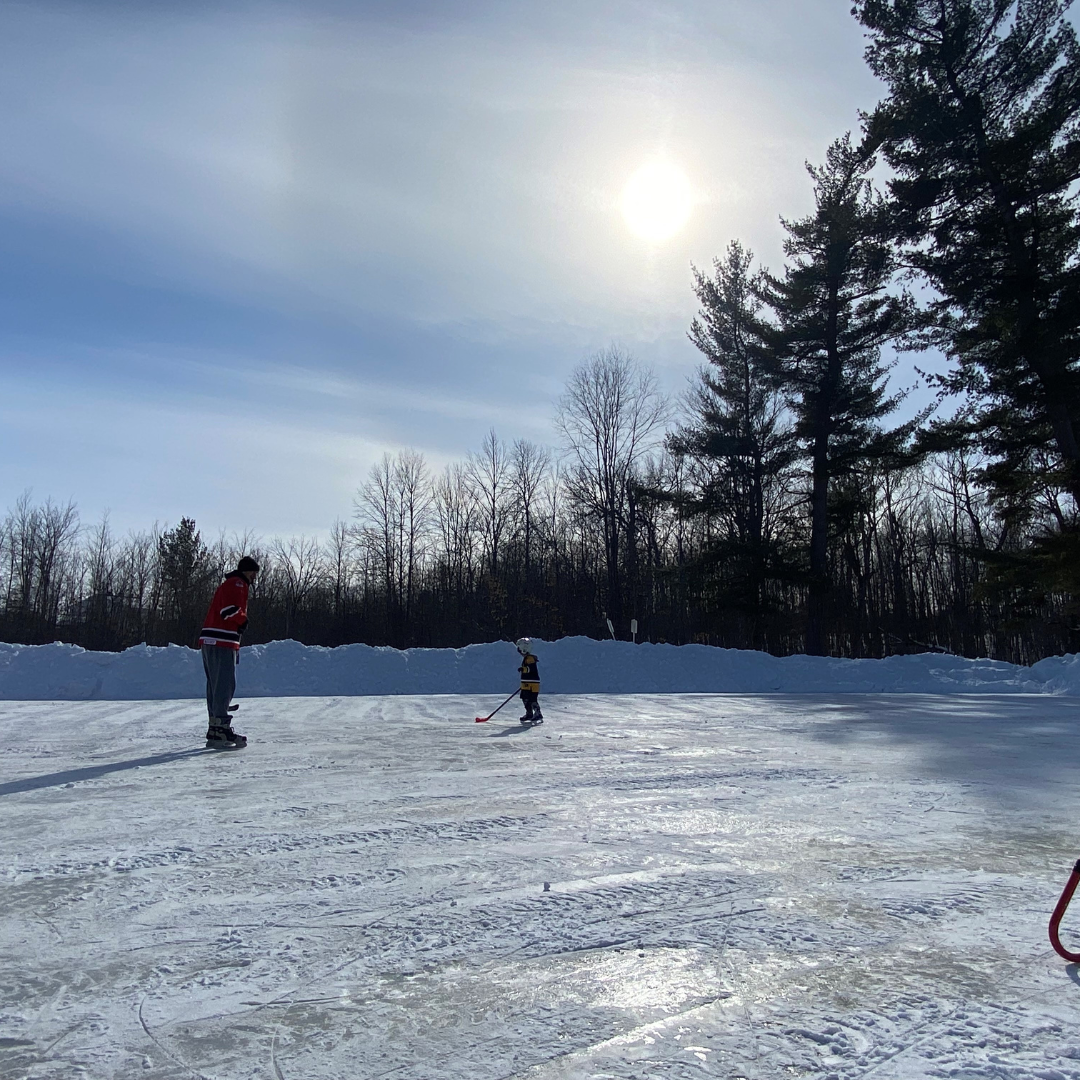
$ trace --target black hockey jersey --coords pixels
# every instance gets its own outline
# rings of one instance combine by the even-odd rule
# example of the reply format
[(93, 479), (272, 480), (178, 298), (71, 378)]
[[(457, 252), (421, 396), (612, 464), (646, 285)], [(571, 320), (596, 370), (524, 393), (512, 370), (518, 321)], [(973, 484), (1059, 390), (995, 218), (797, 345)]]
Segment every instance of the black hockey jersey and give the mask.
[(523, 658), (519, 671), (521, 675), (521, 690), (539, 693), (540, 689), (540, 681), (538, 671), (537, 657), (530, 653), (526, 653)]

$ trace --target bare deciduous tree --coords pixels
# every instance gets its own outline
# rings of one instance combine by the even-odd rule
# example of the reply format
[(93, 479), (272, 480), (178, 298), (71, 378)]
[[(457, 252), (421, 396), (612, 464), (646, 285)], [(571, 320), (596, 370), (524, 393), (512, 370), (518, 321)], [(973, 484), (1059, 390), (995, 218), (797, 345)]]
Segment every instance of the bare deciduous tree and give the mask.
[(596, 518), (602, 528), (606, 573), (606, 609), (613, 620), (623, 615), (623, 551), (628, 554), (627, 576), (634, 581), (635, 485), (643, 458), (660, 443), (670, 408), (652, 373), (614, 345), (576, 368), (559, 403), (556, 420), (570, 463), (568, 483), (570, 495)]
[(320, 546), (316, 538), (301, 536), (285, 540), (276, 537), (271, 545), (272, 565), (263, 574), (277, 580), (285, 616), (285, 636), (289, 637), (295, 624), (296, 617), (302, 606), (319, 585), (323, 575)]
[(550, 455), (546, 449), (527, 440), (516, 440), (512, 449), (510, 463), (510, 483), (513, 511), (519, 523), (523, 552), (523, 567), (526, 580), (530, 578), (532, 567), (532, 554), (536, 525), (537, 505), (543, 483), (550, 467)]
[(479, 525), (487, 563), (492, 576), (497, 573), (501, 543), (511, 514), (510, 496), (512, 492), (511, 468), (504, 445), (500, 442), (494, 429), (490, 429), (479, 451), (469, 455), (467, 473), (479, 511)]
[(410, 623), (431, 514), (431, 496), (424, 456), (412, 450), (403, 450), (393, 457), (387, 454), (371, 468), (368, 481), (358, 492), (356, 506), (364, 538), (376, 550), (386, 601), (387, 631), (394, 638), (399, 641)]

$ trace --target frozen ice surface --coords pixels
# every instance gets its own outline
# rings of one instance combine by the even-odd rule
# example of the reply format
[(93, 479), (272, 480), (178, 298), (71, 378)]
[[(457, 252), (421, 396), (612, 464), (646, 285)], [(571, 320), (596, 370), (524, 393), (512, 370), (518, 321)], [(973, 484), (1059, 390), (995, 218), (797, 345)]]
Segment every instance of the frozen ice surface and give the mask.
[[(197, 702), (5, 702), (0, 714), (0, 1077), (276, 1080), (576, 1080), (720, 1077), (860, 1080), (1080, 1078), (1080, 975), (1050, 951), (1045, 923), (1080, 849), (1077, 699), (1060, 696), (899, 696), (545, 696), (546, 725), (528, 731), (511, 722), (472, 723), (489, 696), (245, 699), (237, 723), (252, 745), (236, 753), (201, 751), (201, 710)], [(1080, 901), (1062, 936), (1080, 946)]]

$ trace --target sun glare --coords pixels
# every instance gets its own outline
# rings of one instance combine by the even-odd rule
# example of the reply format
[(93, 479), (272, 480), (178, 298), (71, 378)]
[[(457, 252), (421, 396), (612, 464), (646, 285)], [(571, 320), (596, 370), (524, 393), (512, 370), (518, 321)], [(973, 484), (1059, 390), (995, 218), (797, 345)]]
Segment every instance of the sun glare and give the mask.
[(658, 161), (643, 166), (635, 172), (626, 185), (622, 199), (622, 209), (627, 224), (636, 235), (651, 242), (663, 241), (675, 235), (687, 222), (693, 207), (693, 198), (690, 184), (684, 173), (673, 165)]

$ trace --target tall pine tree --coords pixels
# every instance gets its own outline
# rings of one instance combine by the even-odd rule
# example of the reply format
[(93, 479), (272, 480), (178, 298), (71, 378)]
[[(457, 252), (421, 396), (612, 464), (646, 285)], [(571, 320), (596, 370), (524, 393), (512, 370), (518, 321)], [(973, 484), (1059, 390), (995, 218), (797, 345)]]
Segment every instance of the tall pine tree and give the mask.
[(201, 539), (194, 520), (184, 517), (177, 526), (162, 533), (158, 540), (158, 568), (163, 606), (170, 639), (188, 645), (198, 631), (198, 620), (202, 617), (212, 580), (210, 553)]
[(867, 62), (888, 87), (888, 96), (865, 120), (867, 149), (880, 148), (896, 175), (890, 184), (897, 235), (906, 247), (905, 258), (935, 290), (936, 341), (955, 362), (944, 387), (970, 395), (975, 406), (951, 428), (956, 436), (974, 438), (995, 462), (986, 474), (1003, 506), (1022, 504), (1048, 479), (1038, 463), (1051, 456), (1054, 483), (1080, 503), (1080, 268), (1076, 186), (1080, 176), (1080, 53), (1075, 32), (1064, 16), (1072, 0), (857, 0), (852, 11), (870, 32)]
[(766, 334), (775, 378), (795, 416), (795, 433), (810, 468), (809, 515), (810, 519), (809, 572), (806, 652), (822, 656), (828, 646), (830, 497), (838, 481), (851, 476), (859, 467), (900, 454), (917, 422), (913, 421), (887, 432), (879, 422), (896, 408), (899, 398), (885, 392), (889, 366), (881, 360), (882, 347), (909, 329), (911, 313), (910, 299), (888, 292), (897, 270), (893, 249), (882, 230), (883, 205), (867, 178), (874, 161), (858, 152), (847, 135), (829, 146), (824, 167), (807, 167), (814, 182), (816, 212), (803, 219), (785, 222), (787, 265), (782, 277), (764, 273), (756, 291), (775, 315), (775, 326)]
[(724, 599), (747, 619), (747, 633), (756, 648), (767, 644), (756, 633), (766, 601), (766, 580), (780, 571), (778, 504), (796, 453), (781, 394), (773, 382), (760, 311), (763, 303), (754, 292), (753, 255), (733, 240), (722, 259), (714, 259), (714, 275), (709, 278), (694, 269), (695, 292), (702, 305), (688, 335), (708, 362), (688, 397), (689, 421), (671, 436), (668, 443), (674, 453), (688, 455), (697, 466), (696, 498), (685, 509), (692, 513), (703, 514), (719, 524), (719, 534), (703, 554), (707, 566), (721, 568)]

